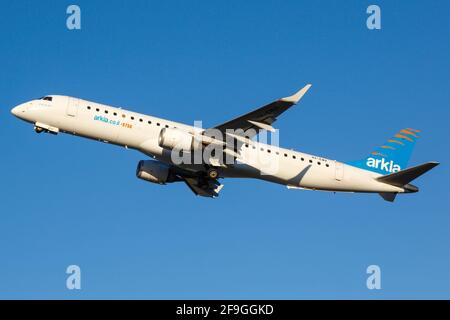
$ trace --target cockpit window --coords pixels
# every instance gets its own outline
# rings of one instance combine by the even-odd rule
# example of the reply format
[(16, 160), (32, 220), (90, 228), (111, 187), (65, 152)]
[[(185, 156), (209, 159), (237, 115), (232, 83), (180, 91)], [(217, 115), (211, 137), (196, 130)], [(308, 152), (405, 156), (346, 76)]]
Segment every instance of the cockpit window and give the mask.
[(41, 100), (50, 101), (51, 102), (53, 98), (54, 97), (48, 96), (44, 96), (46, 97), (42, 97), (37, 100)]

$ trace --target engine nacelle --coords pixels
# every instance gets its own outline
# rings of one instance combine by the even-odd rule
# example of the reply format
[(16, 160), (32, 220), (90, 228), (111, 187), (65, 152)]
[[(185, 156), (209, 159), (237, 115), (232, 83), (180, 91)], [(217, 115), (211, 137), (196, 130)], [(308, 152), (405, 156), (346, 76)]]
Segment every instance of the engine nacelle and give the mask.
[(136, 172), (136, 176), (140, 179), (154, 183), (160, 184), (164, 184), (167, 182), (171, 182), (171, 175), (169, 166), (163, 163), (157, 161), (151, 160), (141, 160), (138, 164)]
[(158, 141), (159, 146), (164, 149), (173, 150), (173, 149), (187, 151), (199, 150), (202, 148), (202, 144), (200, 140), (196, 139), (193, 135), (189, 133), (179, 129), (167, 128), (163, 128), (160, 133)]

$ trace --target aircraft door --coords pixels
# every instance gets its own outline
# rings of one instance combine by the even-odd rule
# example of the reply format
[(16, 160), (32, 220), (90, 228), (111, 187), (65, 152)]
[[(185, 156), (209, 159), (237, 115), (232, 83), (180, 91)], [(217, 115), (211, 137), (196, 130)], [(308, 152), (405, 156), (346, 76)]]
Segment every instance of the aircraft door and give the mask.
[(344, 173), (344, 165), (342, 163), (335, 161), (335, 178), (337, 181), (341, 181), (343, 179)]
[(79, 103), (79, 99), (70, 97), (68, 101), (67, 109), (66, 110), (66, 114), (71, 117), (76, 117), (78, 111)]

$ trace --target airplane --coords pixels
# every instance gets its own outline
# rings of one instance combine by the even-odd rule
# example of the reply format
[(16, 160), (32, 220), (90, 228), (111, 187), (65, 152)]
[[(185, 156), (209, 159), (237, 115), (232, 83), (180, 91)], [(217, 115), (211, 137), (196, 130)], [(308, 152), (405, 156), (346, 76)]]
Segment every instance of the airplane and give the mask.
[[(183, 182), (198, 196), (216, 198), (224, 185), (218, 181), (225, 178), (253, 178), (283, 185), (291, 189), (296, 189), (359, 193), (378, 193), (386, 201), (393, 202), (397, 195), (418, 192), (419, 188), (409, 183), (440, 164), (434, 161), (411, 167), (406, 167), (414, 146), (421, 131), (411, 128), (406, 128), (399, 131), (384, 144), (365, 157), (357, 161), (343, 162), (291, 150), (258, 141), (256, 138), (264, 133), (277, 131), (272, 125), (280, 115), (298, 103), (312, 85), (308, 84), (294, 95), (279, 99), (244, 115), (209, 129), (179, 123), (73, 97), (57, 95), (50, 95), (23, 103), (10, 110), (14, 116), (34, 125), (34, 130), (38, 133), (46, 132), (52, 134), (65, 133), (137, 150), (150, 158), (139, 162), (136, 171), (137, 177), (148, 182), (164, 185), (170, 183)], [(200, 153), (199, 161), (192, 161)]]

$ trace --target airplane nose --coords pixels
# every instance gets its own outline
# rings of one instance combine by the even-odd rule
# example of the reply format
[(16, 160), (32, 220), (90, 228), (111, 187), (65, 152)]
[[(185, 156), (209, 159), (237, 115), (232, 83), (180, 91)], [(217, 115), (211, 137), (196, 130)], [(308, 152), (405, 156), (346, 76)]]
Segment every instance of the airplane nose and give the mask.
[(11, 112), (14, 116), (19, 117), (19, 115), (25, 111), (25, 109), (24, 105), (19, 105), (11, 109)]
[(19, 112), (19, 107), (18, 106), (14, 107), (12, 110), (11, 108), (11, 113), (15, 116), (17, 116)]

